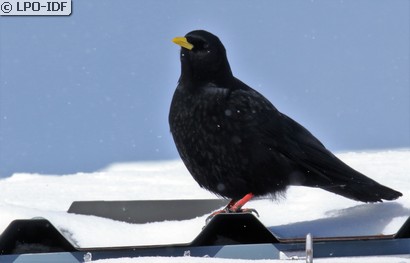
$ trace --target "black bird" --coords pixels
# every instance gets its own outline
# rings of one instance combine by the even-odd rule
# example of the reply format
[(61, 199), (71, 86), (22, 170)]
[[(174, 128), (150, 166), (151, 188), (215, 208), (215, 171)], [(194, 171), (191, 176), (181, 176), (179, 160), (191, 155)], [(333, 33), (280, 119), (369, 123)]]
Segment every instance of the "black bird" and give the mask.
[(176, 37), (172, 41), (180, 46), (181, 74), (170, 106), (169, 122), (172, 135), (181, 158), (189, 171), (200, 186), (222, 197), (233, 199), (226, 209), (232, 212), (240, 211), (243, 204), (254, 196), (275, 196), (284, 192), (289, 185), (297, 185), (320, 188), (351, 199), (364, 202), (379, 202), (396, 199), (403, 194), (380, 184), (348, 166), (334, 155), (304, 127), (278, 110), (262, 95), (233, 76), (227, 58), (225, 49), (218, 37), (206, 31), (197, 30), (189, 33), (184, 37)]

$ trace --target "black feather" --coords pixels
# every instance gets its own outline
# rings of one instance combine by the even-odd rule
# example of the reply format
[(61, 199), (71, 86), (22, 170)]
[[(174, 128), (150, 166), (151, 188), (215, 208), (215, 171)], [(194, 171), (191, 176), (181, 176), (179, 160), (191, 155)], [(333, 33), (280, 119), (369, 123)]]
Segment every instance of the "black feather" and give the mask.
[(249, 193), (259, 196), (280, 194), (290, 185), (297, 185), (321, 188), (348, 198), (365, 202), (378, 202), (384, 200), (393, 200), (401, 196), (401, 193), (380, 184), (349, 167), (335, 156), (305, 128), (279, 111), (263, 96), (233, 76), (226, 55), (225, 48), (218, 38), (209, 32), (199, 30), (188, 33), (185, 37), (194, 46), (191, 50), (181, 47), (181, 76), (172, 100), (169, 117), (170, 128), (178, 151), (187, 168), (199, 185), (223, 197), (238, 199)]

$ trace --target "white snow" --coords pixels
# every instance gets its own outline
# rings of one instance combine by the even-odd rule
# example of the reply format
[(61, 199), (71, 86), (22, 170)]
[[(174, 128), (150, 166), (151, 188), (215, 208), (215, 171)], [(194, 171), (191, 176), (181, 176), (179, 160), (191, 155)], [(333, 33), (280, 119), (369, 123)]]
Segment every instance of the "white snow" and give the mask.
[[(161, 161), (118, 164), (114, 164), (101, 171), (60, 176), (56, 175), (24, 174), (20, 173), (0, 180), (0, 233), (15, 219), (26, 219), (34, 217), (45, 217), (65, 233), (71, 233), (70, 237), (79, 247), (131, 246), (153, 244), (184, 243), (191, 241), (202, 229), (206, 215), (191, 220), (156, 222), (144, 224), (131, 224), (97, 217), (72, 214), (66, 212), (72, 202), (79, 200), (138, 200), (161, 199), (191, 199), (216, 198), (214, 195), (199, 187), (189, 174), (181, 161)], [(322, 190), (304, 187), (290, 187), (285, 198), (278, 200), (260, 200), (252, 201), (246, 206), (254, 208), (259, 212), (261, 221), (268, 226), (273, 226), (279, 235), (288, 236), (297, 236), (303, 233), (311, 232), (315, 236), (324, 236), (370, 234), (391, 234), (396, 232), (410, 214), (410, 182), (408, 178), (410, 171), (410, 149), (400, 149), (370, 152), (353, 152), (336, 154), (346, 163), (379, 182), (402, 192), (404, 196), (396, 201), (374, 204), (365, 204), (347, 199)], [(140, 262), (252, 262), (248, 260), (243, 261), (224, 259), (182, 257), (178, 258), (145, 257), (143, 258), (126, 258), (95, 261), (101, 263)], [(368, 257), (364, 258), (319, 259), (314, 262), (410, 262), (410, 259), (395, 257)], [(261, 260), (257, 262), (269, 262)]]

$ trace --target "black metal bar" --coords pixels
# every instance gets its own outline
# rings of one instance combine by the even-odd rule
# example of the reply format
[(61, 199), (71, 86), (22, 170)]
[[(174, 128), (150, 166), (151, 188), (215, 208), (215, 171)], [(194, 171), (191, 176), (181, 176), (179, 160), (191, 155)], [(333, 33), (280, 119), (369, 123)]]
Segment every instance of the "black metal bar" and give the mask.
[(111, 219), (131, 223), (143, 223), (168, 220), (185, 220), (208, 214), (213, 211), (227, 205), (228, 201), (223, 199), (193, 199), (189, 200), (146, 200), (124, 201), (76, 201), (72, 203), (67, 213), (72, 213), (86, 215), (92, 215)]
[[(210, 222), (191, 243), (154, 246), (120, 247), (90, 248), (79, 248), (72, 245), (47, 219), (17, 220), (13, 221), (0, 236), (0, 262), (60, 262), (84, 262), (84, 257), (89, 256), (93, 260), (111, 258), (149, 256), (182, 256), (186, 255), (202, 257), (203, 256), (229, 258), (256, 259), (260, 258), (277, 259), (287, 255), (303, 255), (305, 250), (305, 243), (298, 241), (294, 242), (279, 240), (251, 214), (218, 214)], [(313, 258), (332, 257), (373, 256), (380, 255), (400, 255), (410, 257), (410, 238), (403, 236), (389, 237), (381, 236), (380, 240), (373, 238), (367, 240), (363, 237), (347, 240), (334, 238), (317, 240), (313, 239)]]

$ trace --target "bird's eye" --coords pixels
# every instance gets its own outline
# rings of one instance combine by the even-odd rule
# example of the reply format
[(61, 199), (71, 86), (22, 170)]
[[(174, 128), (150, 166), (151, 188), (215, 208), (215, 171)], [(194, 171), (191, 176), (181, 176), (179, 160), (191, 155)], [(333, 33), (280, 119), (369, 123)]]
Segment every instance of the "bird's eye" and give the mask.
[(198, 51), (201, 50), (207, 50), (209, 48), (209, 44), (206, 42), (202, 40), (195, 40), (197, 41), (193, 41), (194, 49)]

